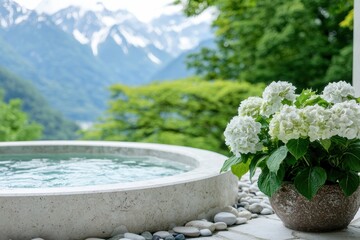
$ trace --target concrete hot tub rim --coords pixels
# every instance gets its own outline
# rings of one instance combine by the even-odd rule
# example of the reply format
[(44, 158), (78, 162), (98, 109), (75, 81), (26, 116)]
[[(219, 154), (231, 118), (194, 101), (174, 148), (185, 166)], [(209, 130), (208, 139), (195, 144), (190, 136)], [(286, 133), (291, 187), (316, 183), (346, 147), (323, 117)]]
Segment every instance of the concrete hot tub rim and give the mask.
[[(91, 141), (33, 141), (31, 142), (12, 142), (0, 143), (0, 154), (69, 153), (119, 154), (135, 156), (153, 156), (174, 161), (179, 161), (191, 165), (193, 169), (176, 175), (151, 180), (126, 183), (80, 187), (70, 187), (31, 189), (17, 188), (12, 189), (0, 188), (0, 214), (4, 217), (0, 217), (0, 239), (21, 239), (37, 237), (52, 239), (84, 239), (88, 237), (110, 237), (120, 227), (125, 226), (130, 232), (154, 231), (168, 229), (174, 225), (180, 225), (193, 219), (211, 218), (216, 211), (235, 202), (237, 191), (237, 179), (229, 172), (220, 175), (219, 171), (226, 157), (217, 153), (193, 148), (170, 145), (143, 143)], [(17, 229), (24, 229), (20, 234)]]

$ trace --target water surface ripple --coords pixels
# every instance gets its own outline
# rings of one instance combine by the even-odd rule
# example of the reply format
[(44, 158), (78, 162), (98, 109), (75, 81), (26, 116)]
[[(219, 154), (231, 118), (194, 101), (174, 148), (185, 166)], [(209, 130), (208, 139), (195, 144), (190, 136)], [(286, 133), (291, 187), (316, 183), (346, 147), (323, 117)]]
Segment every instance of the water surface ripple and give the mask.
[(33, 188), (56, 187), (73, 187), (97, 185), (121, 183), (146, 180), (174, 175), (191, 170), (191, 166), (177, 162), (162, 159), (153, 157), (129, 157), (109, 155), (95, 155), (56, 154), (52, 155), (0, 155), (0, 188)]

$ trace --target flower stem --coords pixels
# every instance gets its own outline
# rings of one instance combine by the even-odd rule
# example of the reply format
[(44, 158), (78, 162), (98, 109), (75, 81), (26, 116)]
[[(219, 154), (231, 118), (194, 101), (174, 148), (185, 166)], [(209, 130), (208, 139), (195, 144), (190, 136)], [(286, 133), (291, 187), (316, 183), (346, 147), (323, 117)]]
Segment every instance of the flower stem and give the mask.
[(303, 156), (303, 158), (306, 163), (309, 167), (311, 166), (310, 162), (307, 160), (305, 156)]

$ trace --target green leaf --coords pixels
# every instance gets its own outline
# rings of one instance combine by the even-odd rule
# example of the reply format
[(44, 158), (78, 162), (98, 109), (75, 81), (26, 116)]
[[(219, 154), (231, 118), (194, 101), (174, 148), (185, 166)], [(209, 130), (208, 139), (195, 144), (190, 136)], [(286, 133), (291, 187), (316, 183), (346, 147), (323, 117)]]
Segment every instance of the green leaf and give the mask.
[(292, 155), (288, 155), (285, 159), (285, 161), (287, 164), (292, 166), (296, 164), (297, 163), (297, 159)]
[(278, 170), (280, 166), (280, 165), (286, 157), (288, 152), (288, 150), (286, 146), (281, 146), (271, 154), (267, 161), (267, 166), (271, 172), (272, 172), (276, 173)]
[(351, 195), (356, 191), (359, 186), (359, 175), (353, 172), (348, 172), (339, 182), (339, 184), (342, 190), (346, 196), (350, 196)]
[(268, 159), (268, 155), (264, 155), (266, 156), (258, 156), (253, 158), (249, 166), (250, 174), (250, 180), (251, 180), (255, 173), (256, 169), (260, 163), (266, 159), (267, 157)]
[(347, 141), (348, 143), (347, 139), (339, 136), (333, 136), (332, 138), (331, 136), (331, 141), (334, 142), (334, 143), (344, 147), (348, 146), (347, 145)]
[(323, 99), (319, 96), (318, 97), (311, 99), (307, 100), (304, 105), (305, 106), (312, 106), (317, 104), (318, 105), (323, 107), (327, 107), (331, 104), (327, 102), (327, 101)]
[(283, 181), (283, 180), (285, 176), (285, 171), (286, 173), (285, 166), (283, 165), (281, 165), (277, 173), (276, 174), (278, 179), (282, 181)]
[(283, 99), (281, 103), (284, 105), (288, 105), (290, 106), (294, 103), (292, 101), (285, 99)]
[(319, 141), (320, 143), (327, 152), (331, 146), (331, 140), (329, 139), (322, 139)]
[(242, 160), (241, 156), (239, 157), (233, 156), (231, 157), (225, 161), (220, 171), (221, 172), (225, 172), (229, 170), (232, 165), (238, 164)]
[(321, 186), (323, 186), (326, 181), (327, 177), (326, 172), (323, 168), (319, 167), (309, 167), (305, 169), (298, 173), (294, 180), (294, 183), (296, 188), (299, 192), (301, 194), (305, 197), (310, 200), (314, 197)]
[(360, 142), (356, 142), (348, 146), (347, 150), (343, 155), (342, 160), (342, 164), (343, 168), (353, 171), (358, 172), (360, 172)]
[(249, 171), (249, 169), (250, 161), (245, 161), (247, 162), (241, 162), (235, 165), (232, 165), (231, 168), (232, 173), (238, 177), (239, 179), (245, 174)]
[(264, 116), (260, 115), (258, 117), (257, 115), (256, 122), (259, 122), (261, 124), (262, 128), (268, 128), (269, 126), (268, 118), (267, 120)]
[(299, 108), (300, 107), (307, 101), (305, 100), (311, 99), (309, 98), (315, 94), (316, 93), (308, 89), (305, 90), (303, 90), (300, 95), (296, 98), (295, 105), (295, 106)]
[(274, 173), (269, 171), (269, 169), (265, 168), (264, 168), (261, 173), (258, 180), (258, 186), (260, 190), (261, 191), (265, 194), (270, 197), (279, 189), (282, 183), (282, 179), (281, 179)]
[(308, 149), (309, 141), (309, 139), (308, 138), (304, 139), (301, 138), (297, 139), (293, 139), (289, 141), (286, 145), (286, 146), (289, 151), (296, 159), (297, 160), (305, 155)]
[(334, 168), (330, 168), (332, 169), (327, 170), (327, 181), (334, 183), (338, 183), (338, 180), (342, 178), (344, 176), (344, 172), (339, 170), (340, 169)]

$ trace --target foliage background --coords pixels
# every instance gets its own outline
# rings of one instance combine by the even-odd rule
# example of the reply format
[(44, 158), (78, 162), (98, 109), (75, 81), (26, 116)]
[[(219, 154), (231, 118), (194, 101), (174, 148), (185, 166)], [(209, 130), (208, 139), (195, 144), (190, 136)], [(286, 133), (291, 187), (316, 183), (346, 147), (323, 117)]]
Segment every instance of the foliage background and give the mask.
[(0, 141), (20, 141), (37, 139), (41, 137), (42, 131), (42, 127), (38, 124), (30, 122), (27, 115), (21, 109), (21, 100), (11, 100), (8, 104), (2, 101), (3, 94), (0, 90), (0, 123), (1, 121), (0, 130)]
[(223, 132), (229, 118), (237, 113), (237, 108), (240, 101), (250, 96), (259, 95), (264, 87), (264, 84), (251, 84), (243, 82), (217, 80), (213, 81), (206, 81), (197, 77), (170, 82), (154, 83), (150, 85), (137, 87), (130, 87), (122, 85), (115, 85), (111, 88), (112, 96), (107, 117), (91, 131), (85, 133), (85, 139), (112, 140), (142, 142), (152, 142), (190, 146), (224, 153), (228, 152), (224, 143)]
[(212, 25), (216, 30), (216, 36), (217, 50), (203, 48), (201, 52), (190, 56), (189, 67), (193, 68), (206, 79), (214, 79), (219, 78), (246, 81), (253, 83), (263, 82), (267, 83), (277, 80), (289, 81), (299, 88), (310, 88), (321, 89), (330, 81), (344, 80), (348, 82), (352, 82), (352, 49), (353, 33), (352, 29), (353, 1), (349, 0), (328, 1), (324, 0), (295, 0), (291, 1), (279, 0), (180, 0), (175, 2), (185, 4), (185, 12), (190, 16), (198, 14), (211, 5), (218, 9), (218, 16)]

